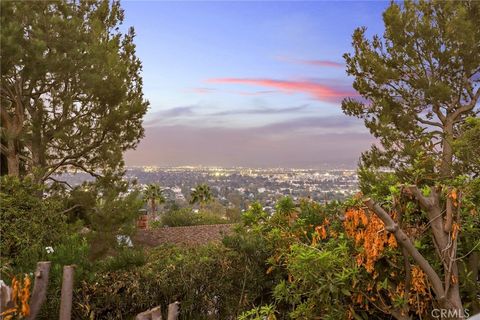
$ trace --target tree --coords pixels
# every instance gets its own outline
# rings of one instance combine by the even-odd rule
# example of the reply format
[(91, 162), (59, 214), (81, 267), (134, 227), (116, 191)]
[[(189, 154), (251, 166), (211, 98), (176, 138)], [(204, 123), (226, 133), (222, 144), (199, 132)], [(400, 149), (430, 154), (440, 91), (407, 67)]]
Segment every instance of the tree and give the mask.
[(190, 204), (200, 203), (202, 205), (207, 203), (211, 201), (212, 199), (212, 194), (210, 188), (207, 184), (200, 184), (196, 186), (196, 187), (191, 193), (191, 197)]
[(0, 90), (1, 108), (1, 153), (7, 164), (9, 174), (15, 176), (33, 173), (37, 181), (42, 182), (52, 178), (53, 174), (69, 168), (84, 171), (96, 176), (98, 170), (117, 170), (123, 165), (122, 155), (125, 150), (134, 148), (143, 135), (142, 120), (149, 103), (144, 100), (142, 91), (141, 64), (135, 52), (133, 27), (123, 34), (120, 29), (124, 16), (118, 1), (97, 0), (93, 1), (18, 2), (10, 1), (1, 3), (1, 85)]
[(158, 184), (149, 184), (146, 188), (144, 192), (144, 198), (150, 205), (151, 212), (152, 214), (156, 214), (157, 210), (157, 203), (161, 204), (165, 202), (165, 198), (162, 193), (163, 191)]
[[(364, 205), (382, 221), (386, 230), (393, 233), (405, 257), (405, 268), (413, 261), (426, 274), (437, 301), (442, 308), (455, 309), (463, 314), (460, 292), (457, 254), (462, 218), (470, 210), (461, 205), (461, 186), (453, 179), (460, 174), (472, 177), (469, 165), (455, 166), (460, 161), (455, 155), (454, 144), (462, 134), (466, 117), (479, 116), (478, 100), (480, 96), (480, 31), (477, 24), (480, 19), (480, 3), (473, 1), (452, 2), (438, 1), (407, 1), (401, 5), (393, 2), (384, 13), (385, 32), (382, 38), (375, 35), (371, 41), (365, 38), (365, 28), (358, 28), (353, 35), (353, 54), (345, 54), (347, 73), (355, 78), (353, 86), (364, 100), (346, 99), (342, 102), (342, 108), (346, 114), (364, 119), (366, 126), (379, 141), (382, 147), (373, 146), (370, 151), (362, 155), (361, 170), (365, 178), (365, 172), (386, 168), (393, 169), (396, 182), (401, 184), (400, 189), (393, 188), (389, 203), (381, 207), (372, 199), (366, 199)], [(416, 235), (405, 231), (407, 227), (421, 227), (410, 224), (414, 220), (432, 234), (435, 257), (428, 257), (428, 252), (421, 252), (413, 245)], [(396, 310), (385, 310), (393, 315)], [(413, 206), (415, 210), (405, 209)]]
[(90, 247), (90, 258), (95, 259), (101, 257), (113, 248), (117, 247), (118, 243), (118, 236), (132, 236), (136, 229), (135, 222), (138, 217), (138, 213), (143, 204), (138, 186), (133, 182), (126, 181), (117, 175), (108, 173), (103, 176), (98, 178), (94, 181), (86, 182), (70, 191), (68, 195), (62, 201), (67, 204), (70, 221), (74, 221), (79, 220), (83, 225), (89, 229), (88, 236)]
[(480, 5), (474, 1), (450, 2), (435, 1), (431, 2), (421, 1), (417, 3), (408, 1), (402, 6), (393, 3), (384, 13), (385, 32), (383, 40), (377, 35), (370, 41), (365, 38), (365, 28), (359, 28), (354, 32), (353, 41), (354, 54), (346, 54), (347, 73), (355, 77), (353, 86), (365, 100), (361, 101), (349, 98), (343, 101), (342, 108), (347, 115), (351, 115), (364, 119), (367, 127), (380, 142), (383, 149), (375, 148), (363, 156), (364, 162), (392, 168), (405, 174), (405, 179), (415, 179), (403, 172), (412, 167), (415, 161), (423, 161), (422, 165), (430, 179), (437, 177), (451, 177), (454, 158), (452, 143), (458, 136), (460, 127), (466, 117), (478, 115), (479, 109), (477, 103), (480, 96), (480, 53), (478, 49), (480, 38), (480, 31), (477, 22), (480, 17)]

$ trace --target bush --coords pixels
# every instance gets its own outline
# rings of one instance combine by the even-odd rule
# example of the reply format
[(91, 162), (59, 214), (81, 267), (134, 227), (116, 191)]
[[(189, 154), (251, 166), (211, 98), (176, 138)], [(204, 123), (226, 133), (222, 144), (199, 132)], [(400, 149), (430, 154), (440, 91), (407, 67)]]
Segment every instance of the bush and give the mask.
[(61, 286), (63, 271), (63, 267), (67, 265), (75, 265), (75, 285), (81, 281), (94, 278), (94, 264), (88, 259), (89, 247), (87, 239), (79, 234), (73, 234), (66, 238), (64, 242), (56, 246), (52, 247), (53, 251), (47, 255), (46, 259), (52, 262), (50, 272), (47, 296), (47, 300), (42, 307), (41, 313), (38, 319), (50, 319), (58, 314), (60, 306), (61, 290)]
[(115, 271), (106, 271), (98, 274), (94, 280), (82, 282), (81, 287), (77, 289), (74, 314), (76, 319), (130, 319), (136, 314), (158, 305), (165, 311), (168, 304), (177, 300), (181, 302), (181, 308), (180, 319), (232, 319), (245, 310), (245, 302), (254, 300), (263, 286), (265, 271), (263, 267), (259, 269), (254, 265), (246, 265), (241, 255), (219, 244), (213, 244), (195, 248), (189, 248), (170, 246), (164, 246), (156, 248), (149, 252), (146, 265)]
[(121, 270), (129, 270), (142, 266), (147, 262), (147, 258), (143, 250), (134, 248), (123, 247), (113, 256), (108, 257), (101, 261), (99, 265), (99, 269), (104, 272), (113, 272)]
[(17, 178), (5, 176), (1, 178), (0, 203), (0, 232), (2, 239), (0, 243), (1, 266), (8, 266), (11, 272), (29, 272), (34, 269), (37, 261), (47, 259), (46, 247), (55, 247), (64, 240), (69, 233), (61, 202), (54, 198), (42, 198), (42, 188), (28, 179), (21, 181)]
[(167, 213), (161, 217), (161, 222), (160, 226), (168, 226), (172, 227), (183, 226), (203, 225), (214, 224), (221, 224), (228, 223), (228, 220), (224, 219), (219, 216), (207, 211), (201, 211), (198, 213), (193, 212), (191, 208), (183, 208), (177, 210), (171, 211)]

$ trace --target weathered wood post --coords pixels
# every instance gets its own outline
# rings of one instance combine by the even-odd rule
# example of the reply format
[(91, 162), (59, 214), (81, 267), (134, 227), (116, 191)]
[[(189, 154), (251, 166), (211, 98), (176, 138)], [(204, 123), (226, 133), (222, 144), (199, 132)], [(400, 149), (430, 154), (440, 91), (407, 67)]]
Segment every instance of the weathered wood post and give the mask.
[(151, 314), (151, 320), (162, 320), (161, 308), (159, 307), (155, 307), (157, 308), (153, 308)]
[(3, 280), (0, 280), (0, 313), (3, 312), (9, 308), (11, 303), (12, 289), (3, 282)]
[(37, 316), (44, 302), (45, 302), (48, 285), (49, 277), (49, 273), (51, 265), (51, 262), (47, 261), (37, 262), (37, 268), (35, 272), (35, 278), (34, 285), (30, 302), (30, 315), (25, 318), (28, 320), (34, 320)]
[(135, 317), (135, 320), (162, 320), (161, 307), (159, 306), (156, 307), (151, 309), (143, 312), (139, 314)]
[(179, 307), (180, 303), (177, 301), (175, 301), (175, 302), (168, 305), (168, 315), (167, 320), (177, 320), (179, 315)]
[(63, 271), (62, 285), (61, 294), (61, 303), (60, 307), (59, 320), (70, 320), (71, 318), (72, 301), (73, 289), (74, 275), (74, 271), (75, 265), (71, 265), (69, 266), (64, 266)]

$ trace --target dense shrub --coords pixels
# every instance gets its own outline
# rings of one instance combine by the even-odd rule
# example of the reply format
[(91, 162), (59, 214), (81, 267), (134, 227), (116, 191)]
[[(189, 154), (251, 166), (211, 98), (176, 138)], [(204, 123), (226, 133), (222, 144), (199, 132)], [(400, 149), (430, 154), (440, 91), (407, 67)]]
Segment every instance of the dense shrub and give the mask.
[(211, 212), (207, 211), (201, 211), (197, 213), (193, 212), (191, 208), (180, 208), (182, 209), (175, 210), (168, 212), (161, 217), (161, 222), (160, 226), (171, 226), (169, 227), (184, 226), (201, 225), (216, 224), (229, 223), (227, 220)]
[(105, 272), (112, 272), (120, 270), (128, 270), (143, 266), (147, 261), (147, 257), (145, 253), (142, 249), (131, 248), (127, 247), (122, 247), (117, 250), (115, 255), (107, 257), (99, 262), (98, 265), (99, 270)]
[(252, 305), (245, 306), (246, 301), (255, 301), (260, 304), (259, 294), (265, 281), (265, 270), (264, 265), (246, 265), (242, 256), (238, 253), (219, 244), (214, 244), (196, 248), (187, 248), (171, 246), (159, 247), (150, 252), (145, 265), (127, 269), (99, 273), (93, 281), (83, 281), (76, 292), (75, 315), (76, 319), (131, 319), (135, 314), (160, 304), (164, 310), (168, 304), (177, 300), (181, 302), (181, 319), (232, 319), (243, 310), (251, 308)]
[(1, 263), (4, 271), (17, 272), (29, 272), (34, 269), (37, 261), (47, 258), (47, 252), (45, 248), (49, 246), (55, 247), (65, 239), (69, 229), (66, 223), (61, 202), (54, 198), (42, 198), (42, 188), (28, 179), (21, 181), (19, 179), (4, 175), (1, 179), (0, 198), (0, 230), (1, 238), (0, 247)]
[(52, 263), (50, 272), (47, 296), (47, 302), (43, 304), (39, 319), (50, 319), (57, 315), (60, 307), (61, 289), (61, 284), (63, 271), (63, 267), (67, 265), (75, 265), (75, 282), (78, 283), (83, 280), (93, 279), (95, 264), (88, 259), (89, 249), (89, 245), (87, 240), (84, 236), (77, 234), (73, 234), (66, 238), (64, 242), (52, 248), (53, 250), (45, 257)]

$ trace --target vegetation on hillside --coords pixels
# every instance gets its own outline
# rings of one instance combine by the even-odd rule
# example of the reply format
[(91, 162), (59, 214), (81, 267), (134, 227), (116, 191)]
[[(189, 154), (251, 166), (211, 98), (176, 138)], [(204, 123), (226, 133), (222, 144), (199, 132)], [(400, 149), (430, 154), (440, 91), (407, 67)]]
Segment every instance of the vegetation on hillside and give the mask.
[[(181, 301), (181, 319), (429, 319), (433, 309), (448, 309), (450, 319), (480, 312), (480, 261), (480, 127), (478, 101), (480, 97), (480, 1), (427, 1), (392, 3), (383, 15), (385, 34), (367, 39), (364, 27), (353, 33), (353, 52), (345, 55), (347, 73), (353, 77), (360, 99), (345, 98), (341, 106), (347, 115), (361, 118), (379, 143), (363, 154), (359, 163), (360, 193), (341, 203), (320, 204), (307, 199), (279, 198), (273, 214), (266, 213), (260, 203), (254, 203), (243, 213), (218, 206), (208, 185), (201, 184), (191, 192), (190, 207), (180, 208), (167, 203), (160, 213), (157, 206), (164, 201), (159, 185), (152, 185), (142, 192), (135, 183), (123, 180), (123, 151), (134, 147), (143, 135), (142, 120), (148, 105), (142, 94), (141, 64), (135, 53), (133, 28), (124, 34), (118, 30), (124, 16), (118, 2), (100, 1), (82, 2), (1, 2), (1, 140), (2, 172), (0, 195), (0, 258), (2, 279), (33, 272), (37, 260), (52, 260), (51, 283), (41, 319), (50, 319), (58, 314), (62, 265), (77, 264), (73, 312), (74, 319), (132, 319), (135, 314), (155, 306)], [(138, 213), (143, 204), (160, 217), (158, 225), (169, 226), (238, 221), (234, 231), (219, 243), (196, 247), (163, 246), (152, 249), (133, 248), (117, 239), (133, 234)], [(83, 170), (97, 179), (75, 187), (57, 179), (55, 174), (64, 170)]]

